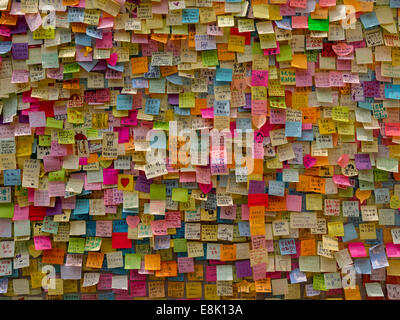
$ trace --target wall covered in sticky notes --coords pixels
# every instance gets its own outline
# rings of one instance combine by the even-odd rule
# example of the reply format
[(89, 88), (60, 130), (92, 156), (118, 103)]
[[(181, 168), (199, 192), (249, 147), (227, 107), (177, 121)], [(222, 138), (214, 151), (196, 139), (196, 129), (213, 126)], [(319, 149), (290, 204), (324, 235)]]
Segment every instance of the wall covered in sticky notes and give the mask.
[(400, 300), (400, 68), (399, 1), (315, 0), (180, 0), (176, 1), (90, 0), (19, 1), (0, 0), (0, 299), (97, 300), (172, 299), (287, 299)]

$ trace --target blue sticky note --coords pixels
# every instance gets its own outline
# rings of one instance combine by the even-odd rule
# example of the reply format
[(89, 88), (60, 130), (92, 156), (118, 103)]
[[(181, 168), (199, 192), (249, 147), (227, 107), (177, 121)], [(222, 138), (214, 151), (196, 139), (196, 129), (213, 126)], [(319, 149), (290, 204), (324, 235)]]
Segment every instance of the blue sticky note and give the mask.
[(279, 242), (279, 246), (281, 255), (287, 255), (296, 254), (296, 247), (295, 240), (293, 239), (280, 239)]
[(301, 137), (296, 140), (303, 141), (313, 141), (314, 139), (314, 135), (313, 130), (303, 130), (302, 133)]
[(145, 108), (145, 112), (143, 113), (150, 115), (158, 115), (160, 111), (160, 100), (158, 99), (146, 99)]
[(379, 22), (376, 16), (376, 14), (373, 10), (373, 12), (369, 12), (361, 15), (360, 18), (361, 21), (365, 29), (366, 29), (379, 25)]
[(285, 136), (288, 137), (301, 137), (302, 135), (302, 123), (300, 122), (286, 122), (285, 125)]
[(217, 68), (216, 71), (216, 81), (232, 82), (233, 70), (229, 68), (228, 68)]
[(75, 41), (76, 45), (87, 46), (91, 46), (92, 44), (92, 38), (89, 36), (83, 33), (75, 33)]
[(86, 237), (95, 237), (96, 235), (96, 221), (94, 220), (88, 220), (90, 221), (86, 221)]
[(12, 46), (12, 42), (10, 41), (6, 41), (4, 42), (0, 42), (0, 54), (4, 54), (10, 51)]
[(149, 71), (145, 73), (144, 73), (143, 77), (146, 79), (157, 79), (161, 77), (160, 69), (159, 66), (154, 66), (150, 64), (149, 65)]
[(148, 80), (147, 80), (143, 78), (135, 78), (137, 79), (132, 79), (132, 88), (148, 88)]
[(76, 199), (76, 202), (75, 209), (73, 209), (73, 214), (75, 215), (84, 214), (88, 214), (89, 212), (89, 199)]
[(130, 95), (119, 94), (117, 97), (117, 110), (132, 110), (133, 104), (133, 97)]
[(214, 116), (229, 116), (230, 114), (230, 104), (229, 100), (214, 100)]
[(390, 8), (400, 8), (400, 0), (390, 0)]
[(177, 74), (172, 74), (174, 75), (170, 75), (166, 77), (167, 81), (168, 81), (176, 85), (183, 85), (183, 78), (181, 77)]
[(385, 84), (384, 92), (385, 94), (385, 98), (394, 99), (400, 99), (400, 85)]
[(84, 8), (68, 7), (68, 16), (67, 18), (69, 23), (74, 22), (79, 23), (84, 21), (84, 14), (85, 10)]
[(267, 195), (284, 197), (285, 193), (285, 183), (281, 181), (271, 180), (269, 182), (268, 193), (269, 194)]
[(283, 15), (282, 20), (275, 20), (275, 22), (278, 28), (284, 29), (287, 30), (292, 30), (291, 17), (289, 16), (284, 16)]
[(189, 116), (190, 116), (190, 109), (188, 108), (180, 108), (176, 106), (174, 108), (174, 113), (178, 115)]
[(371, 263), (369, 258), (362, 258), (358, 259), (355, 259), (354, 262), (355, 269), (357, 274), (371, 274)]
[(21, 180), (20, 169), (11, 169), (9, 170), (4, 170), (3, 175), (4, 173), (4, 186), (10, 186), (21, 185)]
[(182, 9), (182, 23), (198, 23), (199, 21), (199, 9), (197, 8), (184, 8), (186, 9)]
[(252, 129), (252, 125), (251, 120), (250, 118), (237, 118), (236, 121), (236, 130), (242, 130), (244, 134), (245, 131), (246, 133), (246, 130), (250, 130)]
[(250, 227), (249, 222), (245, 221), (241, 221), (237, 223), (239, 224), (238, 225), (239, 231), (240, 236), (246, 236), (250, 237), (251, 236), (250, 231)]
[(124, 64), (122, 63), (118, 63), (114, 66), (111, 66), (111, 65), (107, 63), (107, 68), (120, 72), (123, 72), (124, 70)]
[(344, 224), (344, 236), (342, 237), (342, 241), (345, 242), (349, 242), (347, 241), (353, 240), (358, 238), (358, 235), (353, 223), (347, 223), (349, 224)]
[(113, 231), (114, 233), (123, 232), (128, 232), (128, 225), (126, 221), (127, 220), (114, 220), (113, 223)]
[(289, 273), (290, 277), (291, 284), (299, 283), (303, 282), (307, 282), (306, 274), (302, 272), (301, 272), (299, 268), (297, 268), (293, 270)]
[(90, 71), (95, 67), (98, 62), (97, 58), (92, 61), (78, 62), (77, 63), (88, 72), (92, 72)]
[(103, 31), (100, 29), (98, 29), (94, 26), (88, 26), (86, 29), (86, 35), (90, 36), (90, 37), (98, 39), (102, 39), (103, 37)]

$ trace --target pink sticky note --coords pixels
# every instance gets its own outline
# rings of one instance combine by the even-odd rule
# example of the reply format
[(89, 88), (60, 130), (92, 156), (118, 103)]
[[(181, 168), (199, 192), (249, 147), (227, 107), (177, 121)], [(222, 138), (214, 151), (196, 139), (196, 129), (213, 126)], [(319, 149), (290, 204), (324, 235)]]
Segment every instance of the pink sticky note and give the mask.
[(118, 59), (118, 55), (115, 51), (115, 53), (112, 53), (108, 59), (105, 60), (112, 66), (115, 66), (117, 63)]
[(56, 171), (60, 170), (62, 165), (60, 157), (44, 156), (43, 159), (44, 168), (45, 172), (49, 172)]
[(48, 186), (49, 196), (52, 197), (64, 197), (65, 195), (65, 185), (64, 181), (49, 181), (48, 184), (49, 188)]
[(351, 186), (350, 182), (349, 177), (342, 175), (334, 175), (333, 178), (334, 183), (338, 185)]
[(152, 221), (151, 222), (151, 227), (153, 235), (168, 235), (166, 220), (154, 220)]
[(180, 183), (195, 182), (196, 182), (196, 173), (194, 172), (181, 172), (180, 174), (179, 181)]
[(39, 28), (42, 24), (42, 21), (41, 16), (39, 12), (35, 13), (37, 14), (25, 14), (25, 19), (30, 30), (32, 32)]
[(232, 206), (225, 206), (221, 207), (220, 218), (223, 219), (234, 220), (236, 217), (236, 205)]
[(76, 48), (76, 61), (81, 62), (89, 62), (93, 60), (93, 51), (87, 52), (86, 48), (83, 46), (77, 45)]
[(112, 32), (103, 32), (103, 38), (101, 39), (96, 39), (96, 48), (101, 49), (109, 49), (113, 47), (112, 40)]
[(146, 285), (146, 281), (131, 281), (131, 293), (133, 297), (146, 297), (147, 295)]
[(252, 74), (251, 83), (252, 86), (268, 86), (268, 71), (266, 70), (252, 70)]
[(215, 282), (217, 281), (216, 266), (206, 266), (206, 281), (209, 282)]
[(349, 161), (349, 156), (346, 154), (342, 154), (344, 155), (341, 155), (337, 161), (337, 163), (340, 167), (345, 168)]
[(114, 25), (114, 18), (112, 17), (101, 17), (99, 20), (99, 26), (98, 24), (97, 29), (101, 29), (112, 28)]
[(30, 112), (29, 115), (29, 123), (31, 128), (41, 127), (45, 127), (46, 125), (46, 116), (44, 111), (40, 111), (36, 112)]
[(103, 168), (103, 184), (108, 185), (117, 184), (118, 182), (118, 170), (105, 168), (104, 170)]
[(302, 210), (302, 196), (296, 195), (286, 195), (286, 202), (287, 210), (290, 211), (301, 212)]
[(348, 246), (349, 252), (350, 250), (351, 257), (367, 257), (367, 254), (363, 242), (352, 242), (354, 243), (349, 243)]
[(388, 257), (400, 257), (400, 244), (388, 243), (385, 244), (386, 248), (386, 252)]
[(35, 236), (34, 239), (35, 250), (48, 250), (52, 249), (51, 241), (50, 237), (46, 236)]
[(20, 207), (17, 205), (15, 205), (14, 208), (14, 212), (13, 219), (11, 220), (15, 221), (20, 220), (25, 220), (29, 219), (29, 206), (24, 207)]
[(242, 204), (241, 209), (241, 220), (248, 221), (249, 219), (249, 208), (247, 204)]
[(310, 168), (316, 164), (316, 158), (313, 157), (309, 155), (305, 155), (303, 161), (304, 165), (306, 168)]
[(214, 115), (214, 111), (213, 108), (204, 108), (206, 109), (201, 109), (202, 118), (206, 118), (213, 119)]
[(266, 274), (267, 266), (264, 262), (264, 264), (258, 264), (252, 267), (253, 274), (253, 278), (255, 281), (258, 280), (264, 279), (266, 278)]

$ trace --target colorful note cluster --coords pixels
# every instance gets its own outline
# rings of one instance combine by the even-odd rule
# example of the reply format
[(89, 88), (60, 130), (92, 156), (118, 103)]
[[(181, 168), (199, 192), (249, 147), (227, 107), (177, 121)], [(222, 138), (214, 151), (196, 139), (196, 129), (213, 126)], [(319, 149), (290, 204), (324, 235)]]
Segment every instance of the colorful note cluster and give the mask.
[(168, 299), (345, 299), (400, 299), (400, 69), (399, 0), (225, 0), (0, 0), (0, 299), (107, 300)]

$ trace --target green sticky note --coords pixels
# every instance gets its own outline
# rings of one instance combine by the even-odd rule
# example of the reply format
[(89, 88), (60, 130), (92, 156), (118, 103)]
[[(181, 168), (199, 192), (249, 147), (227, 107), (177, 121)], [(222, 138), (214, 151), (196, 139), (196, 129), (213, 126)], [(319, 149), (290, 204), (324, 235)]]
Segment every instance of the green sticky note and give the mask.
[(69, 238), (68, 253), (75, 253), (82, 254), (84, 253), (85, 245), (85, 238), (71, 237)]
[(338, 191), (338, 196), (340, 197), (349, 198), (353, 197), (353, 188), (351, 187), (349, 187), (345, 189), (338, 189), (339, 193)]
[(69, 73), (75, 73), (80, 71), (80, 67), (78, 63), (71, 63), (67, 64), (64, 64), (64, 68), (63, 72), (64, 74)]
[(174, 252), (187, 252), (187, 240), (182, 238), (178, 238), (173, 240), (174, 242)]
[(153, 200), (166, 200), (166, 185), (164, 184), (151, 184), (150, 187), (150, 199)]
[(164, 130), (169, 131), (169, 122), (159, 121), (154, 121), (153, 128), (154, 129)]
[(219, 65), (218, 55), (217, 50), (203, 50), (202, 52), (201, 50), (202, 63), (207, 66), (215, 66)]
[(315, 274), (313, 277), (313, 288), (314, 290), (327, 291), (326, 287), (325, 286), (325, 282), (324, 275), (322, 274)]
[(309, 15), (308, 20), (308, 24), (309, 30), (316, 31), (329, 31), (329, 19), (312, 19)]
[(50, 147), (51, 145), (51, 136), (49, 135), (40, 135), (39, 138), (39, 146)]
[(281, 45), (280, 48), (280, 52), (281, 53), (277, 54), (276, 59), (278, 62), (288, 61), (292, 60), (292, 50), (290, 45)]
[(318, 50), (306, 50), (305, 53), (307, 57), (307, 61), (310, 62), (317, 62), (318, 54)]
[(185, 93), (180, 93), (179, 96), (179, 108), (195, 108), (195, 94), (191, 92), (187, 92)]
[(12, 218), (14, 213), (14, 204), (12, 203), (0, 203), (0, 218)]
[(188, 202), (189, 200), (189, 198), (188, 189), (184, 188), (173, 188), (172, 191), (172, 199), (173, 201), (184, 202)]
[(46, 127), (55, 128), (63, 129), (63, 120), (57, 120), (52, 117), (47, 117), (46, 120)]
[(398, 171), (398, 159), (386, 157), (378, 157), (376, 160), (376, 168), (380, 169), (381, 170), (389, 172), (393, 172), (397, 173)]
[(150, 79), (149, 82), (149, 93), (158, 93), (163, 94), (165, 93), (166, 83), (166, 79), (164, 78), (160, 78), (162, 79)]
[(102, 238), (98, 237), (87, 237), (85, 242), (85, 246), (84, 250), (87, 251), (96, 251), (100, 249), (102, 241)]
[(48, 179), (48, 181), (64, 181), (65, 177), (65, 170), (63, 169), (60, 170), (52, 172), (49, 172)]
[(260, 42), (253, 42), (252, 45), (252, 55), (261, 54), (263, 54), (263, 49), (262, 51)]
[(141, 255), (139, 254), (125, 254), (125, 264), (124, 268), (127, 269), (140, 269), (141, 267)]
[(387, 171), (382, 170), (375, 168), (374, 169), (374, 181), (377, 182), (383, 182), (388, 180), (389, 176), (389, 172)]
[(98, 137), (98, 130), (96, 129), (91, 128), (87, 128), (86, 130), (86, 134), (88, 139), (97, 139)]

